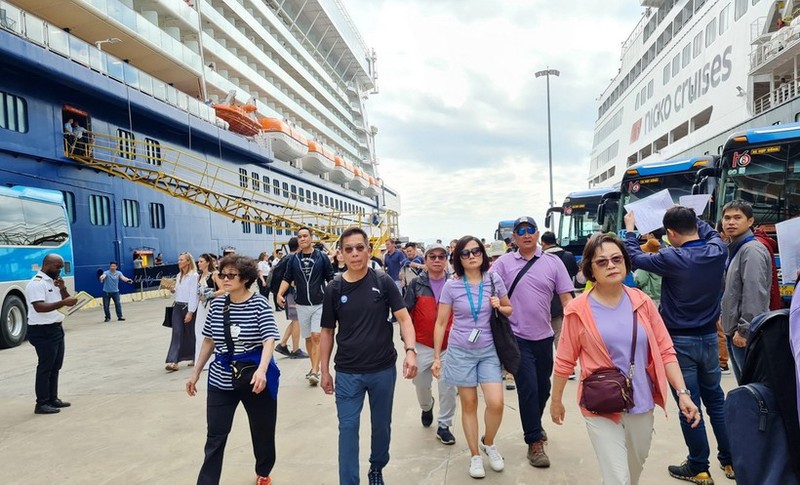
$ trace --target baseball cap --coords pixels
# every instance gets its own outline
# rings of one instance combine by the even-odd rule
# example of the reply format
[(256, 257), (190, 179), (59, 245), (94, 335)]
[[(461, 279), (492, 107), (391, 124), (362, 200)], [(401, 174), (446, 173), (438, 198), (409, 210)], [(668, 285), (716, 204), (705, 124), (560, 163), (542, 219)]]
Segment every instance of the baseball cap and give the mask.
[(426, 247), (424, 254), (425, 258), (431, 252), (435, 250), (440, 250), (444, 252), (446, 255), (446, 250), (444, 246), (442, 244), (434, 243)]
[(491, 242), (488, 248), (487, 253), (489, 257), (501, 256), (506, 253), (506, 246), (504, 242), (499, 240), (494, 240), (496, 241)]
[(514, 221), (513, 230), (516, 231), (519, 226), (523, 224), (528, 224), (533, 227), (538, 228), (537, 224), (533, 218), (528, 216), (523, 216)]

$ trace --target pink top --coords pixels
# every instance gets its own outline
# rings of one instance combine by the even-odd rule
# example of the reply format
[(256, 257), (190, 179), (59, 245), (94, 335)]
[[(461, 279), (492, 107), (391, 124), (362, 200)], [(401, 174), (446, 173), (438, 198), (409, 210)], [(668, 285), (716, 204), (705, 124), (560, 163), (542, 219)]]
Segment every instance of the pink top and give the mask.
[[(589, 296), (592, 289), (570, 302), (565, 309), (563, 325), (554, 365), (554, 375), (566, 378), (573, 372), (576, 362), (580, 361), (581, 375), (581, 382), (599, 368), (615, 366), (603, 341), (592, 313)], [(665, 409), (667, 386), (665, 364), (677, 361), (677, 356), (666, 328), (652, 300), (642, 291), (634, 288), (624, 287), (638, 318), (640, 328), (645, 330), (648, 343), (648, 357), (646, 366), (637, 359), (637, 370), (645, 369), (653, 385), (653, 400), (655, 404)], [(602, 414), (594, 414), (584, 408), (580, 409), (585, 416), (603, 416), (619, 424), (622, 413)], [(581, 383), (578, 389), (577, 399), (580, 404), (583, 388)]]

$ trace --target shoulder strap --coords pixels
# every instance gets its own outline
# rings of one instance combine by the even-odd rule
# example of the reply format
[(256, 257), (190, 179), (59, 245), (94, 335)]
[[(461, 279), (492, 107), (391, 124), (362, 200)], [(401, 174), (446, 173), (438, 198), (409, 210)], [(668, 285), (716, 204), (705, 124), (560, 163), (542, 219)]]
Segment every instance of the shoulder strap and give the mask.
[(235, 355), (234, 354), (234, 345), (230, 329), (230, 317), (229, 313), (230, 301), (230, 296), (227, 294), (224, 303), (222, 312), (223, 316), (223, 321), (224, 335), (228, 351), (231, 356)]
[(537, 260), (539, 256), (533, 256), (527, 263), (520, 271), (517, 275), (508, 291), (508, 297), (510, 298), (514, 290), (521, 279), (524, 275)]
[(491, 287), (491, 291), (490, 295), (493, 296), (497, 296), (496, 287), (494, 282), (493, 273), (491, 272), (489, 272), (490, 282)]
[(633, 379), (635, 363), (635, 353), (636, 345), (638, 330), (638, 320), (637, 313), (634, 309), (633, 314), (633, 323), (632, 336), (631, 353), (629, 371), (629, 379)]

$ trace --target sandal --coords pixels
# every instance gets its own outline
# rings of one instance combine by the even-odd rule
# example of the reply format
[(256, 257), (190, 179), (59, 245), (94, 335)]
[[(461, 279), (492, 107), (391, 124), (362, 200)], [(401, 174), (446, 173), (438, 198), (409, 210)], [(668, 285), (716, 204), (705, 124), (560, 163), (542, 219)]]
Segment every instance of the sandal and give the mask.
[(178, 371), (178, 364), (176, 363), (167, 363), (165, 367), (165, 370), (169, 372), (173, 372)]

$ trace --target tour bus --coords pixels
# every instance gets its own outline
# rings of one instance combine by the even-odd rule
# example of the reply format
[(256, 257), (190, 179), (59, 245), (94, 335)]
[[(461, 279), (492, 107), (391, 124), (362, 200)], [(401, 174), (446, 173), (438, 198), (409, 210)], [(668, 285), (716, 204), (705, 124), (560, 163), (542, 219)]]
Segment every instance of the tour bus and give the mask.
[(64, 267), (61, 274), (70, 292), (74, 291), (74, 265), (71, 233), (62, 192), (22, 186), (0, 187), (0, 300), (2, 304), (0, 315), (0, 348), (17, 346), (24, 341), (27, 331), (27, 304), (25, 296), (25, 288), (28, 282), (37, 272), (45, 255), (52, 253), (60, 255), (64, 260)]
[[(720, 177), (717, 210), (720, 215), (724, 204), (733, 200), (740, 199), (752, 204), (756, 224), (774, 237), (776, 224), (800, 215), (800, 123), (790, 123), (746, 130), (732, 134), (724, 144), (720, 169), (713, 174)], [(794, 284), (782, 284), (780, 290), (784, 300), (788, 303), (794, 291)], [(780, 280), (781, 276), (780, 254), (775, 256)], [(786, 281), (794, 280), (793, 274)]]
[[(590, 189), (572, 192), (568, 195), (561, 206), (549, 208), (546, 213), (545, 226), (552, 230), (556, 235), (558, 244), (565, 249), (573, 253), (579, 263), (582, 258), (583, 250), (587, 241), (592, 234), (599, 231), (606, 232), (611, 227), (615, 227), (616, 209), (608, 213), (606, 224), (598, 221), (597, 216), (599, 204), (606, 199), (608, 204), (607, 212), (615, 201), (603, 198), (611, 194), (619, 192), (619, 185), (610, 187)], [(557, 231), (552, 225), (552, 213), (561, 213)]]
[(495, 240), (505, 241), (512, 238), (513, 234), (513, 230), (514, 220), (505, 220), (499, 222), (497, 229), (495, 232)]

